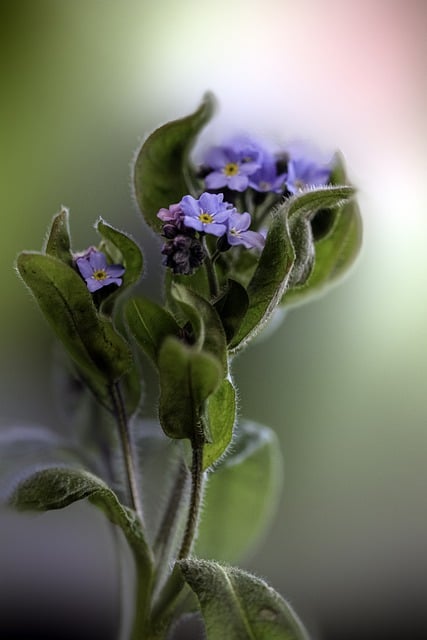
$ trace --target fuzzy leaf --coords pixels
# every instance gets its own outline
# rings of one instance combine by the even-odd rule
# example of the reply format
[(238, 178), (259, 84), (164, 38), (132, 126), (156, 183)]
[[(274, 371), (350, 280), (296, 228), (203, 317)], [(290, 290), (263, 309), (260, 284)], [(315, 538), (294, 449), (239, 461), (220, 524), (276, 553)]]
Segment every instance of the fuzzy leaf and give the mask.
[(69, 464), (80, 465), (89, 465), (93, 463), (87, 451), (80, 449), (73, 443), (47, 428), (32, 424), (15, 426), (8, 428), (1, 428), (0, 433), (0, 502), (3, 503), (9, 499), (12, 492), (19, 482), (31, 473), (43, 467)]
[(151, 300), (142, 296), (132, 299), (127, 302), (125, 312), (127, 321), (132, 332), (140, 346), (156, 365), (159, 351), (163, 342), (167, 336), (179, 336), (180, 328), (171, 314), (162, 307)]
[(196, 547), (196, 555), (208, 559), (215, 559), (225, 562), (233, 562), (241, 559), (256, 543), (269, 526), (277, 504), (281, 488), (283, 475), (282, 462), (277, 438), (274, 432), (267, 427), (250, 422), (244, 422), (238, 425), (231, 453), (221, 460), (209, 480), (204, 499), (205, 508), (199, 529)]
[(227, 357), (227, 349), (225, 333), (221, 321), (217, 312), (213, 305), (201, 296), (182, 285), (173, 283), (171, 290), (172, 296), (184, 314), (192, 325), (196, 340), (195, 346), (199, 349), (211, 354), (217, 358), (221, 363), (224, 377), (227, 373), (228, 368)]
[(137, 282), (142, 274), (143, 262), (143, 257), (140, 249), (136, 242), (127, 234), (115, 228), (100, 218), (96, 224), (96, 228), (106, 242), (107, 249), (112, 246), (118, 251), (126, 271), (122, 277), (122, 285), (118, 291), (122, 290)]
[(180, 201), (183, 196), (193, 192), (194, 175), (189, 160), (189, 156), (198, 134), (203, 127), (212, 117), (214, 109), (214, 102), (212, 94), (206, 94), (200, 106), (193, 114), (178, 120), (167, 123), (153, 132), (143, 144), (137, 155), (134, 170), (134, 182), (136, 198), (141, 211), (147, 223), (158, 232), (161, 228), (161, 222), (157, 217), (158, 210)]
[[(200, 428), (205, 411), (205, 404), (210, 395), (216, 391), (222, 378), (221, 363), (209, 353), (199, 352), (174, 338), (168, 337), (163, 343), (159, 353), (158, 362), (160, 381), (159, 417), (163, 429), (170, 438), (188, 438), (192, 440)], [(206, 433), (204, 439), (209, 439)]]
[(180, 561), (179, 566), (185, 580), (198, 597), (205, 624), (207, 640), (280, 640), (308, 640), (307, 634), (295, 613), (282, 597), (263, 581), (242, 570), (223, 566), (217, 563), (193, 559)]
[[(295, 305), (308, 300), (314, 295), (318, 295), (342, 276), (353, 263), (360, 249), (362, 238), (362, 224), (358, 205), (354, 198), (339, 206), (329, 210), (326, 205), (322, 205), (318, 222), (317, 215), (312, 219), (311, 224), (314, 232), (316, 232), (316, 223), (321, 229), (326, 227), (326, 232), (321, 233), (318, 240), (314, 242), (315, 256), (313, 268), (308, 278), (301, 286), (297, 286), (288, 290), (282, 300), (282, 304), (286, 306)], [(331, 178), (332, 184), (338, 184), (347, 181), (344, 165), (341, 157), (337, 156)]]
[(244, 317), (239, 330), (230, 343), (230, 348), (234, 350), (251, 339), (269, 319), (280, 300), (286, 288), (288, 279), (295, 259), (295, 255), (289, 232), (287, 220), (287, 210), (282, 206), (274, 213), (267, 236), (265, 246), (258, 263), (256, 270), (249, 283), (247, 290), (249, 301), (248, 309)]
[(208, 400), (207, 413), (207, 417), (211, 441), (204, 445), (203, 456), (203, 468), (206, 469), (216, 462), (225, 451), (231, 442), (236, 415), (236, 392), (231, 382), (226, 378)]
[(102, 511), (111, 522), (121, 528), (133, 552), (136, 563), (138, 567), (139, 576), (144, 575), (146, 588), (139, 591), (140, 600), (139, 606), (148, 607), (152, 575), (152, 564), (151, 553), (139, 521), (134, 512), (121, 504), (113, 491), (99, 478), (83, 470), (63, 467), (57, 467), (40, 470), (26, 479), (17, 487), (10, 500), (10, 504), (21, 511), (46, 511), (64, 508), (77, 501), (86, 499)]
[(71, 250), (69, 224), (69, 212), (67, 208), (63, 207), (59, 213), (54, 216), (48, 238), (45, 245), (45, 253), (57, 258), (69, 265), (72, 265), (73, 261)]
[(75, 270), (54, 257), (37, 253), (23, 252), (18, 256), (17, 267), (25, 283), (32, 292), (44, 314), (71, 357), (76, 363), (88, 383), (94, 391), (118, 381), (132, 366), (132, 355), (127, 344), (114, 328), (109, 319), (98, 314), (86, 285)]

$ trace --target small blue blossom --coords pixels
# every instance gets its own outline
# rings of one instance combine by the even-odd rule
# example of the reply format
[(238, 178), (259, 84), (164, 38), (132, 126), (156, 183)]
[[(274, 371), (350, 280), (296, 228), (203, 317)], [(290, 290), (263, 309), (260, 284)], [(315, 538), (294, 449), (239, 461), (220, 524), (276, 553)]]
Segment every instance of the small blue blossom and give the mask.
[(240, 139), (236, 138), (225, 145), (212, 147), (207, 153), (204, 159), (205, 164), (213, 170), (205, 176), (205, 184), (207, 189), (217, 189), (225, 187), (240, 192), (245, 190), (249, 184), (249, 177), (257, 171), (261, 166), (262, 150), (258, 144), (248, 139)]
[(318, 186), (325, 185), (330, 178), (331, 168), (326, 165), (321, 165), (303, 158), (293, 159), (291, 158), (288, 163), (288, 172), (286, 182), (286, 186), (290, 193), (295, 194), (309, 186)]
[(192, 195), (185, 196), (179, 203), (184, 215), (184, 225), (197, 231), (210, 234), (219, 237), (225, 234), (227, 230), (226, 222), (233, 208), (231, 204), (223, 201), (223, 194), (213, 194), (204, 192), (197, 201)]
[(274, 157), (270, 153), (264, 157), (260, 168), (251, 175), (249, 179), (249, 186), (260, 192), (269, 192), (282, 193), (286, 178), (286, 173), (277, 174), (277, 163)]
[(102, 288), (111, 284), (122, 285), (122, 280), (121, 276), (125, 273), (125, 268), (121, 265), (108, 265), (105, 254), (92, 247), (83, 255), (76, 259), (76, 264), (80, 273), (85, 280), (88, 290), (92, 293)]
[(265, 238), (261, 233), (249, 230), (249, 227), (251, 223), (251, 218), (250, 214), (246, 212), (241, 214), (235, 211), (230, 214), (230, 215), (227, 221), (227, 241), (231, 246), (242, 245), (247, 249), (254, 248), (263, 249), (265, 242)]

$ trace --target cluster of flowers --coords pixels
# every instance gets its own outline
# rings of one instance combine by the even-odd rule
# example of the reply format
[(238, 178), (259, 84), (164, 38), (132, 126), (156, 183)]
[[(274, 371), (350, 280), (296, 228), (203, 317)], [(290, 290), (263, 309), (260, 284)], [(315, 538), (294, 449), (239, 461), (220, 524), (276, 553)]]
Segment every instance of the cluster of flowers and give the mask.
[(269, 192), (295, 194), (310, 185), (325, 185), (329, 179), (331, 170), (329, 165), (316, 163), (303, 157), (294, 157), (286, 152), (276, 155), (249, 138), (236, 138), (221, 146), (215, 146), (208, 150), (204, 159), (204, 165), (206, 169), (205, 185), (208, 190), (214, 190), (224, 188), (240, 192), (250, 188), (263, 193)]
[[(224, 190), (232, 200), (234, 194), (251, 190), (263, 194), (277, 194), (277, 198), (292, 195), (311, 185), (318, 186), (326, 184), (330, 177), (331, 167), (326, 164), (320, 164), (303, 157), (293, 157), (287, 153), (275, 155), (257, 142), (249, 138), (235, 138), (223, 145), (211, 147), (205, 155), (201, 170), (206, 191), (197, 199), (190, 195), (184, 196), (180, 202), (161, 209), (157, 215), (163, 224), (162, 233), (166, 241), (163, 246), (164, 264), (176, 274), (189, 275), (201, 266), (206, 257), (206, 248), (202, 240), (206, 234), (215, 236), (219, 239), (218, 250), (225, 251), (238, 245), (251, 249), (262, 250), (265, 240), (263, 233), (249, 229), (252, 221), (251, 214), (247, 212), (239, 213), (233, 203), (224, 201), (224, 194), (217, 191)], [(91, 293), (111, 284), (120, 286), (125, 269), (122, 265), (108, 264), (106, 255), (92, 247), (76, 258), (76, 266)]]
[(232, 200), (232, 192), (243, 192), (250, 189), (263, 194), (271, 193), (283, 196), (294, 194), (310, 185), (325, 185), (330, 176), (330, 167), (300, 158), (293, 158), (285, 154), (276, 156), (256, 142), (248, 138), (237, 138), (222, 146), (215, 146), (209, 149), (205, 156), (201, 171), (204, 176), (205, 192), (197, 199), (187, 194), (179, 203), (171, 205), (168, 209), (162, 208), (157, 215), (163, 223), (163, 236), (167, 239), (161, 252), (165, 256), (164, 264), (177, 274), (189, 275), (201, 265), (206, 256), (199, 234), (211, 234), (221, 239), (217, 246), (223, 251), (240, 244), (248, 249), (262, 249), (264, 245), (264, 236), (260, 233), (249, 229), (251, 222), (251, 216), (249, 212), (239, 213), (233, 204), (224, 201), (224, 193), (210, 193), (210, 191), (226, 190)]
[(200, 234), (209, 234), (226, 240), (222, 242), (222, 249), (226, 250), (232, 246), (242, 245), (246, 248), (255, 248), (262, 249), (264, 245), (264, 236), (260, 233), (248, 229), (251, 223), (251, 217), (249, 213), (238, 213), (233, 205), (224, 201), (223, 193), (217, 194), (205, 192), (197, 199), (190, 195), (185, 195), (179, 203), (171, 205), (168, 209), (162, 207), (157, 215), (163, 223), (163, 234), (166, 239), (162, 252), (165, 257), (164, 264), (177, 274), (188, 275), (201, 265), (206, 256), (204, 248), (200, 239)]

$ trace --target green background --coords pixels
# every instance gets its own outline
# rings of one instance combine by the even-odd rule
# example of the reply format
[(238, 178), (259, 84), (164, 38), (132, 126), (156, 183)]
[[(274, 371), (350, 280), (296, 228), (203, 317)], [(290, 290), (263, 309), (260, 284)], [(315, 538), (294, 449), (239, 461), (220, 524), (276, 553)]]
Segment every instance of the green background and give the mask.
[[(412, 616), (414, 626), (422, 612), (422, 593), (427, 585), (425, 493), (427, 450), (426, 238), (425, 193), (426, 10), (422, 3), (302, 1), (295, 5), (285, 0), (218, 2), (158, 0), (152, 2), (22, 0), (0, 3), (0, 109), (1, 295), (0, 426), (35, 423), (58, 427), (58, 413), (52, 403), (51, 336), (39, 312), (14, 272), (14, 258), (21, 249), (40, 249), (51, 216), (63, 205), (70, 207), (74, 248), (82, 249), (97, 240), (92, 226), (99, 215), (134, 234), (148, 255), (144, 293), (155, 292), (160, 278), (158, 244), (139, 218), (130, 188), (130, 162), (141, 140), (158, 124), (193, 111), (206, 88), (215, 92), (221, 109), (206, 133), (206, 141), (243, 129), (283, 142), (304, 138), (326, 152), (340, 147), (346, 157), (351, 178), (358, 187), (364, 223), (364, 244), (361, 256), (346, 281), (315, 302), (290, 312), (282, 325), (237, 360), (234, 372), (241, 414), (277, 429), (285, 460), (285, 483), (279, 512), (270, 531), (253, 556), (240, 563), (265, 578), (293, 603), (313, 634), (321, 640), (333, 638), (332, 630), (373, 628), (387, 617), (394, 629)], [(107, 586), (114, 567), (110, 533), (103, 528), (103, 521), (88, 508), (73, 507), (63, 513), (28, 518), (4, 512), (0, 534), (0, 599), (11, 598), (42, 613), (45, 600), (55, 597), (59, 607), (68, 589), (86, 595), (73, 601), (83, 622), (104, 615), (89, 608), (100, 603), (93, 593), (101, 588), (102, 598), (114, 600), (115, 586)]]

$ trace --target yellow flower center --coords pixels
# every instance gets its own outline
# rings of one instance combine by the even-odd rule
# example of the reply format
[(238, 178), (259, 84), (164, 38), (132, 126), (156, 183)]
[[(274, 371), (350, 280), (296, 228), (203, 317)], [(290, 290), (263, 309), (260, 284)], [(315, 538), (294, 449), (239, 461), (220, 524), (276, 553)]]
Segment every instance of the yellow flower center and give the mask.
[(93, 272), (92, 276), (95, 280), (100, 281), (104, 280), (107, 278), (107, 274), (105, 270), (104, 269), (100, 269)]
[(227, 163), (223, 169), (223, 173), (228, 177), (237, 175), (239, 172), (239, 165), (236, 163)]
[(206, 212), (201, 212), (198, 217), (199, 220), (204, 224), (208, 224), (214, 222), (214, 220), (213, 216)]

